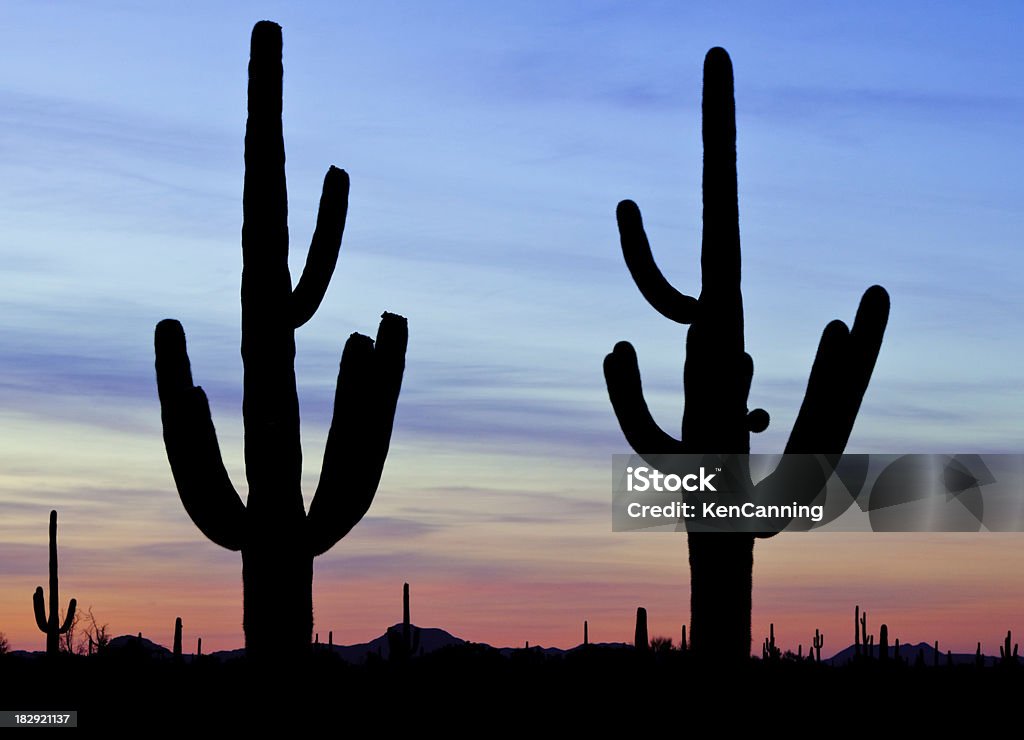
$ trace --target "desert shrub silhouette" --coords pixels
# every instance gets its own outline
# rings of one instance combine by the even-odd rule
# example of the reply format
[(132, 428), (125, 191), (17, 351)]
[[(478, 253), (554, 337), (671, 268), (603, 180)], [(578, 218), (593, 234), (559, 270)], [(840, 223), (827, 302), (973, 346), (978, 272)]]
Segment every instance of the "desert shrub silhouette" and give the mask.
[[(743, 454), (750, 452), (750, 434), (768, 427), (769, 417), (763, 409), (748, 410), (747, 404), (754, 363), (744, 349), (743, 316), (736, 163), (735, 108), (731, 59), (721, 47), (712, 49), (705, 55), (702, 111), (703, 159), (703, 227), (701, 257), (702, 282), (699, 297), (686, 296), (671, 286), (654, 261), (637, 204), (625, 199), (616, 208), (624, 260), (640, 292), (655, 309), (673, 321), (688, 325), (684, 371), (685, 406), (680, 440), (661, 430), (651, 416), (643, 394), (636, 353), (628, 342), (619, 342), (605, 360), (604, 371), (612, 405), (626, 440), (639, 455), (682, 453)], [(885, 289), (874, 285), (863, 294), (852, 329), (836, 319), (825, 327), (810, 374), (805, 396), (784, 452), (822, 454), (837, 462), (848, 440), (879, 351), (889, 312), (889, 300)], [(690, 644), (695, 655), (733, 662), (749, 659), (751, 643), (751, 600), (754, 539), (767, 534), (688, 532), (691, 585)], [(759, 484), (758, 491), (781, 491), (780, 481), (792, 479), (794, 465), (811, 464), (792, 459)]]
[(244, 367), (243, 411), (248, 499), (244, 505), (234, 489), (223, 464), (205, 392), (193, 384), (183, 329), (176, 320), (163, 320), (155, 331), (156, 370), (166, 450), (179, 495), (189, 515), (204, 535), (220, 546), (242, 553), (245, 645), (249, 657), (294, 656), (308, 652), (312, 634), (312, 577), (314, 557), (327, 551), (358, 523), (373, 501), (388, 450), (404, 368), (407, 334), (406, 318), (385, 312), (375, 341), (358, 334), (351, 334), (342, 353), (333, 413), (319, 483), (307, 515), (300, 490), (301, 460), (298, 402), (294, 366), (296, 329), (311, 318), (323, 298), (336, 263), (347, 213), (349, 178), (343, 170), (331, 167), (325, 177), (316, 225), (303, 273), (293, 291), (288, 266), (287, 200), (282, 122), (282, 37), (279, 25), (264, 21), (253, 27), (249, 68), (242, 237), (242, 355)]
[(43, 586), (37, 587), (33, 595), (33, 606), (37, 626), (46, 636), (46, 655), (55, 657), (60, 651), (60, 636), (68, 633), (74, 623), (77, 604), (76, 599), (71, 598), (63, 623), (60, 622), (57, 540), (57, 511), (51, 510), (49, 520), (49, 557), (48, 561), (49, 579), (49, 617), (47, 617)]

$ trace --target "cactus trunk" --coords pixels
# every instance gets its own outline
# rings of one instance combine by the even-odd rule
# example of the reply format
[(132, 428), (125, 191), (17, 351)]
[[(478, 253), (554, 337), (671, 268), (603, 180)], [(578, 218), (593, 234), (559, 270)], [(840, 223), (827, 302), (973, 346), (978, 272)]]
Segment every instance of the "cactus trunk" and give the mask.
[(180, 660), (182, 656), (182, 621), (181, 617), (176, 617), (173, 644), (173, 657), (178, 660)]
[(750, 535), (735, 533), (690, 533), (688, 538), (691, 590), (691, 642), (695, 655), (701, 654), (701, 649), (715, 646), (714, 654), (729, 662), (749, 659), (751, 640), (752, 578), (754, 538)]
[(268, 542), (265, 547), (256, 546), (244, 548), (242, 552), (243, 570), (243, 626), (246, 638), (246, 653), (251, 656), (267, 655), (276, 652), (291, 654), (307, 650), (312, 639), (313, 627), (312, 581), (313, 575), (313, 556), (284, 548), (278, 549)]
[(312, 317), (322, 300), (336, 264), (347, 214), (349, 180), (345, 171), (331, 167), (325, 177), (317, 222), (303, 273), (293, 290), (288, 265), (287, 191), (281, 114), (283, 74), (281, 28), (267, 21), (257, 23), (252, 34), (245, 143), (241, 280), (244, 448), (248, 498), (244, 505), (230, 482), (221, 457), (206, 395), (193, 382), (181, 324), (169, 319), (158, 324), (155, 338), (157, 378), (166, 449), (180, 498), (197, 527), (214, 543), (242, 553), (245, 645), (248, 656), (292, 658), (308, 652), (313, 630), (312, 593), (313, 558), (331, 548), (358, 523), (373, 501), (387, 454), (404, 367), (407, 330), (405, 318), (384, 313), (375, 341), (355, 333), (346, 342), (339, 371), (333, 413), (318, 488), (306, 513), (300, 486), (302, 456), (299, 431), (299, 409), (294, 366), (296, 329)]

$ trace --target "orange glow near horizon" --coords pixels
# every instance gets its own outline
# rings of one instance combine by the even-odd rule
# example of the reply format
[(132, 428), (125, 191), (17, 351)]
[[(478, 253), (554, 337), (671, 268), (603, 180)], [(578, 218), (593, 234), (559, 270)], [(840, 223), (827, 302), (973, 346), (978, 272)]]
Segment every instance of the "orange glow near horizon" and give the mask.
[[(401, 583), (412, 583), (412, 620), (421, 627), (440, 627), (461, 638), (502, 646), (540, 645), (567, 648), (582, 642), (582, 620), (588, 620), (592, 642), (631, 642), (636, 606), (648, 608), (651, 635), (670, 636), (676, 644), (689, 612), (685, 537), (680, 535), (611, 533), (607, 507), (607, 469), (596, 469), (570, 480), (561, 467), (523, 455), (515, 486), (492, 471), (504, 469), (484, 454), (460, 459), (459, 486), (425, 488), (416, 481), (451, 480), (451, 460), (435, 458), (418, 445), (399, 442), (368, 517), (314, 566), (315, 629), (323, 642), (331, 630), (336, 645), (370, 641), (401, 619)], [(44, 642), (32, 619), (31, 594), (36, 585), (47, 585), (46, 514), (51, 504), (59, 510), (61, 605), (74, 596), (116, 635), (141, 633), (160, 644), (171, 645), (175, 616), (184, 619), (186, 650), (194, 651), (196, 637), (202, 637), (205, 652), (242, 647), (242, 596), (240, 557), (205, 540), (188, 519), (166, 475), (146, 475), (75, 488), (76, 494), (42, 495), (44, 506), (26, 486), (7, 498), (12, 512), (0, 525), (6, 561), (0, 587), (0, 626), (14, 649), (40, 650)], [(772, 622), (781, 648), (806, 651), (816, 628), (825, 633), (825, 656), (851, 644), (853, 605), (867, 609), (871, 633), (883, 622), (905, 644), (938, 640), (942, 649), (972, 653), (978, 640), (991, 655), (1008, 629), (1024, 633), (1017, 595), (1024, 590), (1024, 548), (1019, 534), (789, 534), (756, 544), (752, 651), (756, 653)], [(128, 469), (164, 471), (158, 434), (155, 443), (140, 444), (153, 467), (140, 464)], [(8, 476), (8, 490), (29, 481)]]

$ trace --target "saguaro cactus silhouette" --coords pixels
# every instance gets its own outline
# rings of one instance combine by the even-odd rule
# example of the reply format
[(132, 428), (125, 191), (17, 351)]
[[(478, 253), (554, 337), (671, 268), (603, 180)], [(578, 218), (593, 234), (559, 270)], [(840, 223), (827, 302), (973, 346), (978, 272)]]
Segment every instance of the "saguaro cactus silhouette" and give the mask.
[(647, 610), (643, 607), (638, 607), (636, 614), (634, 642), (634, 646), (637, 650), (644, 651), (649, 650)]
[(175, 624), (173, 642), (173, 656), (176, 660), (180, 660), (182, 656), (182, 636), (183, 626), (181, 617), (176, 617)]
[(298, 404), (294, 366), (295, 329), (310, 319), (320, 304), (335, 267), (347, 213), (349, 178), (343, 170), (331, 167), (325, 177), (316, 226), (303, 274), (293, 291), (288, 266), (287, 200), (282, 122), (282, 39), (279, 25), (263, 21), (252, 30), (245, 154), (242, 242), (242, 356), (244, 367), (243, 411), (248, 499), (244, 505), (228, 479), (218, 445), (207, 398), (201, 387), (194, 387), (183, 329), (176, 320), (161, 321), (155, 332), (156, 370), (166, 450), (179, 495), (191, 519), (210, 540), (228, 549), (242, 552), (245, 644), (249, 656), (294, 655), (308, 650), (312, 634), (312, 558), (327, 551), (359, 522), (373, 500), (387, 455), (404, 368), (408, 329), (405, 318), (385, 312), (375, 341), (358, 334), (351, 334), (342, 353), (333, 414), (318, 486), (307, 515), (300, 488), (301, 458)]
[(387, 634), (389, 645), (389, 658), (396, 661), (406, 661), (415, 656), (420, 647), (420, 628), (412, 625), (410, 617), (410, 591), (408, 582), (403, 584), (403, 620), (400, 632), (393, 627), (388, 629)]
[[(637, 453), (655, 455), (678, 453), (744, 454), (750, 452), (750, 434), (768, 427), (769, 417), (763, 409), (748, 410), (747, 403), (754, 363), (744, 349), (743, 312), (736, 165), (736, 135), (732, 64), (723, 48), (709, 50), (704, 63), (703, 118), (703, 230), (701, 254), (702, 282), (699, 298), (685, 295), (671, 286), (654, 261), (637, 204), (627, 200), (618, 204), (617, 217), (622, 249), (628, 269), (645, 299), (665, 317), (688, 326), (684, 372), (685, 406), (680, 440), (661, 430), (651, 416), (643, 394), (636, 353), (628, 342), (619, 342), (605, 360), (604, 369), (611, 402), (626, 439)], [(825, 327), (812, 368), (804, 400), (784, 451), (788, 453), (827, 454), (834, 460), (845, 448), (880, 347), (889, 311), (888, 294), (876, 285), (864, 292), (852, 330), (837, 319)], [(754, 533), (688, 533), (691, 586), (691, 647), (696, 654), (733, 661), (749, 659), (751, 642), (751, 603)], [(771, 487), (779, 479), (759, 483)]]
[(63, 623), (59, 622), (60, 610), (57, 545), (57, 511), (51, 510), (49, 521), (49, 617), (47, 617), (43, 587), (37, 587), (33, 596), (34, 613), (38, 628), (46, 635), (46, 654), (50, 656), (58, 655), (60, 647), (60, 635), (68, 632), (74, 622), (74, 617), (77, 605), (76, 599), (71, 598)]

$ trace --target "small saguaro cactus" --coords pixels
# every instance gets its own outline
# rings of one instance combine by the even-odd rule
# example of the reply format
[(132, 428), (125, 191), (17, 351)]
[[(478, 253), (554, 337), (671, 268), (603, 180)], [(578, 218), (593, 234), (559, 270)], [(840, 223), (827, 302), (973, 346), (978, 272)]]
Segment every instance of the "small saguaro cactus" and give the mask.
[(872, 652), (873, 636), (868, 635), (867, 626), (867, 613), (865, 609), (859, 619), (860, 637), (864, 655), (869, 658), (872, 657)]
[(685, 654), (688, 648), (687, 635), (687, 629), (686, 624), (683, 623), (681, 633), (680, 652)]
[(243, 623), (247, 656), (291, 658), (308, 653), (313, 631), (312, 588), (313, 559), (329, 550), (359, 522), (373, 501), (387, 456), (405, 362), (408, 329), (405, 317), (384, 313), (375, 342), (367, 336), (352, 333), (345, 345), (338, 375), (333, 414), (318, 485), (307, 514), (300, 486), (302, 460), (295, 369), (295, 331), (312, 317), (322, 301), (336, 265), (348, 208), (349, 179), (344, 170), (331, 167), (325, 176), (316, 226), (303, 273), (293, 290), (288, 265), (287, 199), (282, 121), (282, 39), (280, 26), (263, 20), (254, 27), (251, 40), (243, 202), (241, 303), (242, 327), (244, 454), (249, 496), (244, 504), (230, 481), (221, 456), (206, 394), (193, 381), (183, 328), (175, 319), (160, 322), (155, 329), (156, 371), (166, 451), (179, 495), (192, 521), (212, 542), (243, 555)]
[(646, 651), (649, 649), (647, 613), (645, 607), (638, 607), (636, 613), (634, 645), (637, 650)]
[(202, 655), (202, 638), (198, 636), (197, 641), (197, 649), (196, 653), (197, 657), (201, 657)]
[[(1008, 631), (1003, 644), (1000, 647), (1000, 656), (1002, 664), (1007, 665), (1013, 665), (1017, 664), (1019, 643), (1012, 643), (1012, 631)], [(1011, 650), (1011, 643), (1012, 645), (1012, 653)]]
[(175, 623), (173, 646), (173, 656), (176, 660), (180, 660), (182, 657), (182, 621), (181, 617), (177, 617)]
[(896, 662), (900, 662), (901, 656), (900, 652), (901, 650), (901, 644), (899, 638), (896, 638), (894, 642), (893, 658)]
[(821, 663), (821, 652), (824, 642), (823, 634), (816, 628), (812, 644), (815, 652), (815, 659), (817, 663)]
[[(732, 63), (724, 49), (714, 47), (705, 56), (702, 111), (703, 161), (703, 230), (701, 252), (701, 289), (698, 297), (684, 295), (669, 283), (655, 262), (637, 204), (626, 199), (618, 204), (617, 218), (624, 261), (642, 295), (662, 316), (688, 327), (683, 375), (685, 403), (679, 440), (662, 430), (653, 419), (644, 396), (636, 352), (628, 342), (618, 342), (603, 363), (611, 403), (625, 438), (639, 456), (675, 454), (749, 454), (751, 433), (766, 430), (770, 418), (763, 409), (747, 409), (754, 363), (745, 350), (738, 207), (735, 110)], [(839, 320), (828, 323), (821, 337), (803, 401), (784, 452), (806, 454), (806, 458), (789, 460), (754, 488), (756, 498), (769, 498), (783, 490), (800, 498), (814, 495), (825, 481), (812, 455), (824, 454), (832, 466), (837, 464), (849, 438), (878, 355), (889, 311), (889, 297), (884, 289), (876, 285), (863, 293), (852, 330)], [(691, 610), (691, 647), (695, 655), (735, 664), (750, 659), (753, 553), (755, 534), (738, 532), (689, 532), (688, 536)], [(799, 490), (788, 490), (780, 477), (805, 481)]]
[(588, 621), (584, 619), (583, 640), (583, 644), (585, 647), (589, 646), (589, 636)]
[(879, 660), (886, 660), (889, 658), (888, 649), (888, 629), (886, 624), (882, 624), (879, 629)]
[(66, 634), (73, 624), (77, 603), (76, 599), (72, 598), (69, 603), (63, 623), (60, 622), (59, 589), (57, 543), (57, 511), (51, 510), (49, 520), (49, 616), (47, 616), (43, 586), (37, 587), (33, 595), (34, 614), (38, 628), (46, 635), (46, 655), (51, 656), (58, 655), (60, 648), (60, 635)]
[(936, 639), (933, 646), (933, 667), (938, 667), (941, 654), (939, 650), (939, 643)]
[(410, 586), (406, 582), (403, 586), (403, 621), (400, 633), (392, 627), (388, 629), (389, 655), (392, 660), (402, 661), (410, 659), (419, 651), (420, 643), (420, 629), (411, 624), (410, 615)]
[(858, 657), (861, 655), (861, 633), (860, 628), (859, 605), (855, 605), (855, 610), (855, 656)]
[(769, 636), (765, 638), (762, 647), (762, 660), (777, 660), (781, 658), (781, 649), (776, 646), (774, 631), (774, 623), (770, 623), (770, 629)]

